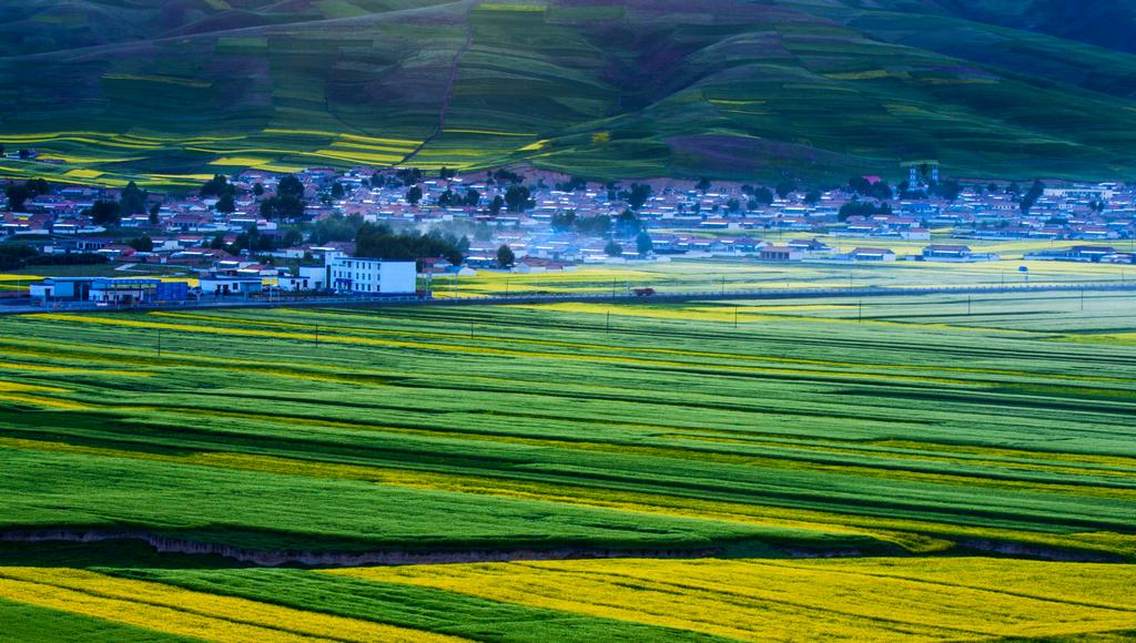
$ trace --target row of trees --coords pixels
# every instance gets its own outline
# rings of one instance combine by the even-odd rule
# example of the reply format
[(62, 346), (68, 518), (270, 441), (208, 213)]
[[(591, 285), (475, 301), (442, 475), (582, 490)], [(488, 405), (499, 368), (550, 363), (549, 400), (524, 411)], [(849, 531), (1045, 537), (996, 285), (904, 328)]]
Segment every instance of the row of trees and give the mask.
[(157, 224), (160, 207), (159, 203), (149, 204), (149, 192), (140, 188), (132, 180), (122, 191), (118, 200), (108, 199), (98, 199), (85, 212), (97, 226), (114, 227), (120, 223), (122, 216), (147, 213), (150, 224)]
[(0, 270), (14, 270), (30, 266), (55, 265), (82, 265), (103, 264), (109, 261), (108, 257), (99, 254), (87, 253), (73, 253), (57, 255), (51, 254), (42, 254), (34, 247), (21, 243), (5, 243), (0, 245)]
[(30, 179), (23, 183), (9, 183), (5, 189), (10, 211), (23, 211), (26, 201), (40, 195), (51, 193), (51, 188), (48, 182), (40, 177), (34, 179)]
[(878, 204), (868, 201), (853, 200), (842, 205), (838, 213), (838, 217), (839, 221), (843, 222), (854, 216), (862, 216), (866, 217), (881, 214), (892, 214), (892, 206), (886, 202)]
[(385, 224), (364, 223), (358, 229), (356, 235), (356, 256), (395, 260), (416, 260), (426, 257), (440, 256), (455, 264), (460, 264), (469, 247), (469, 240), (464, 237), (458, 239), (451, 235), (433, 231), (423, 234), (413, 231), (397, 232)]

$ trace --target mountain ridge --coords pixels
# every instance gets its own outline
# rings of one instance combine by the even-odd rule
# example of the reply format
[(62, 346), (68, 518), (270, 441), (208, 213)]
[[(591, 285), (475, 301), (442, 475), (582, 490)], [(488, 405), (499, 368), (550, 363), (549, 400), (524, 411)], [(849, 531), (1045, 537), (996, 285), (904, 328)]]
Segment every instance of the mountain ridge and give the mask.
[[(416, 166), (469, 168), (522, 163), (601, 179), (657, 175), (834, 179), (856, 171), (886, 172), (905, 160), (937, 158), (958, 175), (1122, 178), (1136, 169), (1136, 55), (1024, 29), (1027, 10), (998, 18), (965, 16), (949, 2), (839, 2), (703, 0), (676, 2), (557, 0), (542, 2), (394, 0), (232, 1), (81, 0), (73, 6), (129, 21), (100, 44), (76, 37), (66, 49), (0, 49), (0, 144), (40, 148), (60, 179), (77, 170), (113, 181), (134, 177), (150, 182), (244, 166), (283, 170), (315, 165), (394, 165), (411, 156)], [(67, 40), (56, 22), (41, 22), (39, 44)], [(51, 8), (43, 0), (23, 6), (19, 25)], [(8, 162), (0, 171), (31, 173)]]

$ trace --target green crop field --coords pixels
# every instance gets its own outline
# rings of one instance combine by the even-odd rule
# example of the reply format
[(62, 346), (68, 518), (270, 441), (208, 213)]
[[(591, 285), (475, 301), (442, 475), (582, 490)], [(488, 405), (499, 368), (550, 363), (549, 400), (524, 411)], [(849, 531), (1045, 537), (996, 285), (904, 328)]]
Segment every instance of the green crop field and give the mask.
[(1136, 451), (1131, 424), (1136, 405), (1136, 298), (1129, 293), (1062, 293), (638, 305), (560, 304), (543, 306), (289, 309), (7, 316), (0, 327), (0, 630), (45, 638), (267, 640), (325, 637), (340, 640), (655, 640), (799, 638), (951, 639), (1136, 633), (1136, 606), (1126, 588), (1136, 582)]
[[(146, 185), (186, 186), (219, 172), (248, 167), (285, 171), (303, 167), (360, 165), (480, 168), (519, 163), (597, 178), (675, 176), (843, 182), (851, 172), (894, 173), (902, 161), (937, 157), (953, 176), (1125, 178), (1136, 168), (1130, 151), (1136, 129), (1136, 58), (1122, 19), (1099, 19), (1087, 28), (1034, 30), (1044, 9), (1016, 9), (1003, 2), (958, 3), (693, 0), (679, 6), (630, 1), (312, 0), (278, 3), (261, 0), (183, 0), (168, 8), (157, 0), (29, 0), (0, 8), (0, 143), (10, 150), (33, 146), (43, 153), (38, 162), (0, 160), (0, 175), (119, 185), (132, 178)], [(1125, 35), (1115, 44), (1100, 42), (1101, 23)]]
[[(1097, 283), (1125, 284), (1136, 280), (1136, 272), (1124, 265), (1022, 260), (1022, 248), (1013, 251), (1014, 244), (995, 244), (990, 246), (974, 245), (976, 252), (1005, 252), (1003, 260), (977, 263), (946, 263), (903, 261), (885, 264), (807, 263), (776, 263), (727, 259), (677, 259), (661, 262), (629, 262), (625, 264), (586, 265), (563, 271), (524, 273), (482, 270), (471, 276), (438, 275), (426, 284), (438, 298), (496, 295), (545, 294), (627, 294), (629, 288), (650, 287), (661, 293), (700, 293), (722, 291), (871, 287), (938, 287), (961, 286), (1071, 285)], [(888, 244), (900, 254), (917, 253), (922, 246), (907, 242)], [(844, 238), (839, 241), (849, 251), (853, 246)], [(1022, 243), (1027, 249), (1047, 245)]]

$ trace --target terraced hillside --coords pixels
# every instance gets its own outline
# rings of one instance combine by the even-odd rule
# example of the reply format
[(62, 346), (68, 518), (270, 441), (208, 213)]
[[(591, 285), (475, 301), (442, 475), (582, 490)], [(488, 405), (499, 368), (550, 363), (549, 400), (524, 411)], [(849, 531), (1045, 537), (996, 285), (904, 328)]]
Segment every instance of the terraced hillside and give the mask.
[(1041, 296), (878, 298), (863, 306), (847, 301), (420, 308), (155, 312), (144, 314), (41, 314), (3, 318), (0, 339), (0, 630), (18, 638), (290, 640), (318, 637), (348, 640), (845, 639), (933, 640), (1136, 633), (1136, 607), (1126, 590), (1136, 579), (1136, 456), (1130, 419), (1136, 407), (1136, 304), (1128, 293)]
[(477, 167), (519, 162), (598, 177), (665, 175), (844, 179), (850, 171), (892, 172), (900, 161), (938, 157), (956, 175), (1124, 177), (1136, 166), (1131, 152), (1136, 122), (1136, 54), (1051, 35), (1023, 17), (1038, 14), (1011, 3), (881, 3), (712, 0), (669, 2), (557, 0), (526, 2), (407, 0), (243, 0), (85, 0), (64, 4), (38, 0), (0, 9), (0, 142), (10, 149), (35, 146), (53, 163), (3, 163), (0, 172), (113, 183), (132, 176), (153, 184), (183, 182), (226, 169), (250, 166), (284, 170), (303, 166), (360, 164)]

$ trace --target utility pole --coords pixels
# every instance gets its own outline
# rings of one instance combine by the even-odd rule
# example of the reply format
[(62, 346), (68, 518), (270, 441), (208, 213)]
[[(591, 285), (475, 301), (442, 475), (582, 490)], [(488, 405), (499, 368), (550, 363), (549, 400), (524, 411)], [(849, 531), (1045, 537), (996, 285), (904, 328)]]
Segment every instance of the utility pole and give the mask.
[(738, 308), (739, 307), (735, 306), (734, 313), (734, 328), (737, 329), (738, 327)]
[(157, 330), (157, 357), (161, 358), (161, 330), (159, 327)]
[(863, 318), (862, 314), (863, 310), (863, 303), (861, 299), (858, 303), (858, 323), (862, 323)]
[(610, 334), (610, 318), (611, 314), (609, 309), (606, 314), (605, 334)]
[(721, 292), (724, 296), (725, 293), (726, 287), (726, 278), (723, 274), (721, 281)]
[(614, 299), (616, 295), (616, 279), (613, 279), (612, 282), (611, 297)]
[(968, 296), (967, 305), (967, 315), (970, 316), (971, 314), (972, 300), (972, 296)]
[(315, 345), (319, 347), (320, 341), (320, 326), (317, 325), (315, 328)]
[(474, 322), (470, 321), (470, 339), (474, 339)]
[(1084, 288), (1081, 289), (1080, 298), (1080, 310), (1084, 312), (1085, 306), (1085, 292)]

